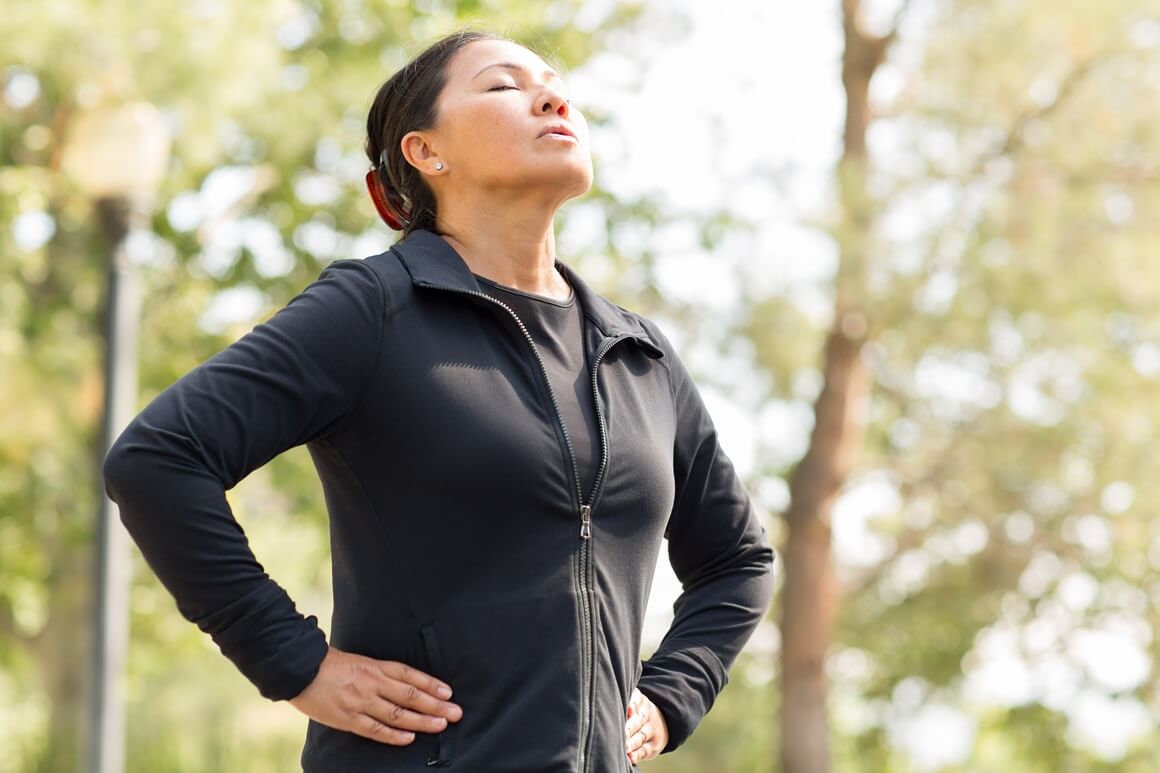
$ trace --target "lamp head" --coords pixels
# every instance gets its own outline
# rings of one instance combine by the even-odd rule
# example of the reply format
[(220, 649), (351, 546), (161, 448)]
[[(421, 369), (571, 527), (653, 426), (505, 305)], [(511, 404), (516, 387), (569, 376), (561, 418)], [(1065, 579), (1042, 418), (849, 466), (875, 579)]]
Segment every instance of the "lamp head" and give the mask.
[(104, 105), (80, 111), (71, 122), (62, 156), (62, 166), (84, 194), (93, 198), (122, 197), (133, 199), (148, 198), (155, 192), (165, 173), (170, 151), (170, 138), (166, 127), (155, 107), (145, 101), (120, 104)]

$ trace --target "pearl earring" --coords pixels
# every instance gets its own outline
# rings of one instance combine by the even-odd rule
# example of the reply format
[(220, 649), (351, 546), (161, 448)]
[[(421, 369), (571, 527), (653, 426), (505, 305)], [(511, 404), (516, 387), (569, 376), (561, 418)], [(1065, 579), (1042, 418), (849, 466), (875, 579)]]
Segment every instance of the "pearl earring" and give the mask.
[(439, 161), (437, 161), (434, 167), (436, 171), (442, 171), (444, 167), (443, 163)]

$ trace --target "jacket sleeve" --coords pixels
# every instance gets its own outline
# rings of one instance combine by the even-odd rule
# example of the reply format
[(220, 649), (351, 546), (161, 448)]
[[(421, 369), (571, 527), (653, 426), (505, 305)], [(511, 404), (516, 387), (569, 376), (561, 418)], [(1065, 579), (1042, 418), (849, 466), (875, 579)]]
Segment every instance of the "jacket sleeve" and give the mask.
[(644, 662), (638, 688), (662, 711), (670, 734), (664, 753), (679, 748), (702, 720), (729, 679), (726, 673), (766, 612), (771, 599), (774, 554), (741, 481), (721, 446), (710, 416), (686, 368), (663, 335), (658, 335), (664, 342), (671, 375), (677, 425), (674, 455), (676, 498), (666, 531), (670, 562), (683, 588), (674, 605), (675, 619), (653, 656)]
[(226, 500), (225, 491), (282, 451), (332, 433), (356, 408), (378, 362), (385, 311), (384, 289), (373, 269), (360, 261), (346, 260), (328, 265), (321, 277), (265, 323), (195, 369), (158, 396), (124, 430), (106, 457), (103, 469), (107, 493), (119, 506), (121, 519), (150, 566), (174, 598), (181, 614), (202, 629), (265, 697), (276, 700), (293, 698), (313, 680), (328, 646), (314, 616), (302, 616), (286, 592), (264, 572)]

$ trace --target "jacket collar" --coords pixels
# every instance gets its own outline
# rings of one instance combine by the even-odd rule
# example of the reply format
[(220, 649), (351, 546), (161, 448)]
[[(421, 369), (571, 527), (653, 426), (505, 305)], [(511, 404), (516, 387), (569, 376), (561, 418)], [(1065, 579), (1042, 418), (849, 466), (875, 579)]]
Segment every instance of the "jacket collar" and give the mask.
[[(416, 286), (441, 288), (482, 293), (477, 279), (462, 258), (448, 242), (438, 235), (429, 231), (417, 230), (391, 248), (405, 268)], [(586, 316), (608, 337), (628, 337), (643, 345), (652, 357), (659, 358), (665, 356), (662, 347), (641, 324), (636, 316), (609, 301), (594, 291), (567, 265), (557, 261), (556, 265), (575, 291)]]

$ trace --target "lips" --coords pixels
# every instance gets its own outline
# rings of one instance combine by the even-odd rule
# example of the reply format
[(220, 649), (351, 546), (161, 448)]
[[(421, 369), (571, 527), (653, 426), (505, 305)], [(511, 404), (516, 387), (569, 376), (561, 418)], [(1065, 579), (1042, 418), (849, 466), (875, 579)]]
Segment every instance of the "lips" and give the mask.
[(554, 122), (546, 126), (538, 136), (541, 137), (561, 136), (568, 137), (574, 140), (577, 139), (575, 134), (568, 125), (560, 122)]

